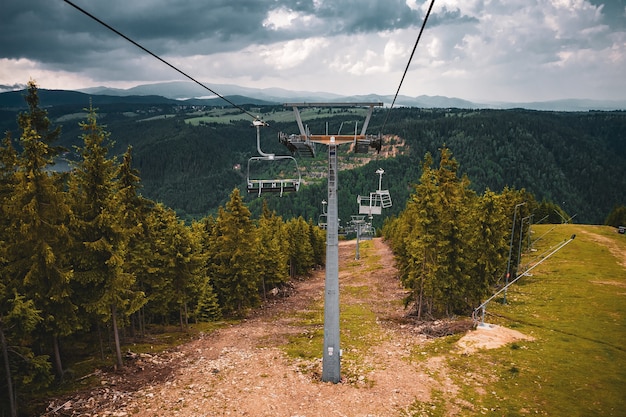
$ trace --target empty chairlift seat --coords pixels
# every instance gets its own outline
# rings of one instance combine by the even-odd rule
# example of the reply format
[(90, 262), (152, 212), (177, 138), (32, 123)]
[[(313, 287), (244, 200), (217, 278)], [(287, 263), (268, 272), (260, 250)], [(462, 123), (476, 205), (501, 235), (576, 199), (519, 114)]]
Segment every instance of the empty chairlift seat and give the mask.
[(291, 156), (283, 155), (278, 155), (262, 152), (260, 145), (260, 127), (268, 125), (264, 122), (256, 119), (253, 124), (257, 131), (257, 150), (260, 156), (251, 157), (248, 161), (247, 172), (247, 189), (248, 193), (257, 193), (259, 196), (264, 193), (277, 193), (281, 196), (286, 192), (298, 192), (301, 182), (301, 174), (296, 159)]
[(378, 215), (382, 214), (382, 209), (388, 208), (392, 206), (392, 202), (390, 194), (388, 190), (379, 190), (370, 193), (369, 196), (358, 196), (357, 201), (359, 208), (359, 214), (374, 215)]
[(294, 157), (286, 156), (275, 156), (271, 157), (253, 157), (248, 160), (247, 187), (247, 191), (259, 195), (266, 193), (277, 193), (281, 196), (286, 192), (298, 192), (301, 182), (301, 176), (297, 162)]

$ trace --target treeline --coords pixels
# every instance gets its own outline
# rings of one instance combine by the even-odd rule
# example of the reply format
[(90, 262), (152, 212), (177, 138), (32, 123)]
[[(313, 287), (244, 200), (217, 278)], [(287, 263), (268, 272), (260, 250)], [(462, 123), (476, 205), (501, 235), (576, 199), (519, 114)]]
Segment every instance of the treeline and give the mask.
[[(375, 158), (368, 166), (339, 172), (339, 218), (348, 220), (356, 211), (356, 196), (376, 190), (377, 183), (376, 168), (386, 169), (382, 187), (389, 189), (395, 205), (374, 221), (380, 226), (386, 215), (397, 215), (408, 199), (414, 182), (420, 175), (418, 161), (429, 151), (437, 161), (437, 149), (444, 144), (452, 151), (461, 165), (462, 172), (472, 179), (471, 189), (480, 194), (487, 189), (524, 188), (535, 195), (537, 199), (556, 202), (579, 223), (602, 224), (613, 207), (626, 205), (626, 111), (557, 112), (524, 110), (395, 108), (389, 112), (387, 122), (382, 132), (387, 109), (374, 112), (367, 132), (397, 135), (406, 143), (403, 155), (389, 159)], [(114, 154), (120, 155), (132, 144), (135, 166), (141, 171), (143, 195), (174, 209), (185, 220), (200, 219), (226, 203), (233, 188), (244, 190), (248, 158), (256, 154), (254, 133), (248, 121), (192, 126), (184, 121), (190, 115), (170, 104), (129, 104), (121, 102), (99, 105), (99, 119), (115, 137)], [(268, 199), (269, 208), (285, 218), (301, 216), (316, 219), (321, 210), (321, 201), (325, 195), (324, 183), (302, 188), (298, 194)], [(71, 149), (81, 133), (72, 119), (85, 105), (80, 106), (54, 106), (47, 108), (50, 114), (64, 124), (60, 143)], [(287, 149), (277, 141), (276, 132), (297, 133), (296, 122), (274, 122), (268, 114), (270, 126), (262, 132), (262, 148), (267, 152), (286, 155)], [(329, 132), (337, 132), (344, 121), (344, 130), (360, 118), (320, 112), (319, 118), (306, 121), (312, 132), (325, 132), (327, 122)], [(257, 217), (263, 205), (253, 195), (243, 198)], [(298, 158), (304, 179), (313, 183), (309, 162), (304, 158)], [(0, 126), (5, 127), (8, 116), (12, 125), (16, 116), (0, 110)], [(314, 164), (323, 164), (327, 157), (321, 148)], [(276, 107), (254, 106), (262, 113), (272, 112)], [(345, 152), (341, 160), (346, 163), (352, 156)]]
[(540, 199), (555, 202), (580, 223), (602, 224), (614, 206), (626, 205), (626, 112), (545, 112), (520, 109), (505, 110), (419, 109), (398, 109), (389, 116), (390, 133), (395, 132), (406, 140), (413, 161), (423, 157), (426, 152), (434, 153), (443, 144), (450, 148), (461, 165), (463, 174), (467, 174), (472, 180), (471, 188), (480, 194), (487, 189), (501, 190), (505, 187), (524, 188)]
[(534, 216), (535, 221), (546, 220), (548, 215), (566, 216), (556, 205), (545, 203), (538, 204), (532, 195), (524, 190), (505, 189), (501, 194), (488, 190), (480, 195), (470, 189), (470, 183), (467, 177), (458, 175), (459, 165), (448, 148), (443, 147), (440, 152), (438, 169), (433, 166), (433, 156), (426, 154), (422, 166), (422, 174), (405, 208), (399, 216), (387, 220), (383, 229), (384, 236), (390, 243), (396, 258), (401, 281), (409, 293), (405, 300), (405, 306), (410, 306), (418, 319), (455, 315), (468, 315), (492, 292), (495, 284), (505, 285), (507, 272), (511, 278), (516, 276), (519, 254), (517, 248), (528, 235), (528, 229)]
[(0, 414), (16, 416), (19, 402), (55, 381), (62, 381), (67, 370), (64, 346), (77, 345), (90, 352), (104, 351), (105, 339), (110, 339), (117, 367), (123, 366), (122, 345), (124, 335), (143, 335), (149, 325), (178, 323), (183, 328), (191, 321), (211, 321), (223, 317), (243, 316), (249, 310), (260, 306), (267, 297), (289, 287), (290, 278), (305, 274), (325, 261), (325, 237), (323, 231), (299, 216), (286, 221), (267, 209), (255, 221), (236, 188), (232, 191), (228, 201), (217, 213), (188, 224), (177, 217), (174, 211), (141, 195), (141, 180), (132, 163), (132, 148), (128, 147), (120, 159), (110, 156), (111, 136), (98, 121), (96, 110), (89, 107), (86, 120), (80, 123), (82, 143), (76, 150), (78, 158), (69, 172), (55, 172), (53, 162), (64, 149), (55, 145), (61, 130), (52, 127), (45, 110), (40, 107), (37, 86), (31, 81), (26, 99), (29, 109), (18, 117), (20, 136), (17, 142), (7, 133), (0, 147), (0, 340)]

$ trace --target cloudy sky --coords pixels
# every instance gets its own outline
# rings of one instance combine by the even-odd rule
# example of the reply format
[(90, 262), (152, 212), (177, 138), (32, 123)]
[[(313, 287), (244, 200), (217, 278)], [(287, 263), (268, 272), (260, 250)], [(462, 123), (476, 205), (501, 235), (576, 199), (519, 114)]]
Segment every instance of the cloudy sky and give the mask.
[[(339, 94), (395, 94), (431, 0), (109, 0), (105, 1), (71, 0), (78, 5), (201, 82), (213, 84), (232, 84), (256, 88), (280, 87), (293, 90), (333, 92)], [(538, 101), (568, 98), (626, 100), (626, 0), (437, 0), (399, 94), (403, 95), (442, 95), (477, 101)], [(32, 78), (43, 88), (75, 89), (100, 85), (125, 88), (140, 84), (184, 79), (181, 75), (61, 0), (3, 0), (0, 5), (0, 86), (22, 85)]]

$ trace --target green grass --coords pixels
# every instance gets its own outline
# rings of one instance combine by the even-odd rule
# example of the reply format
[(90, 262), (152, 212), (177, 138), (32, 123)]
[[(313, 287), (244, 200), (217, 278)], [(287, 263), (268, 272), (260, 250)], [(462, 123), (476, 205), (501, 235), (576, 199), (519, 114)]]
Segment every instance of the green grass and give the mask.
[(406, 411), (401, 414), (404, 417), (412, 416), (427, 417), (441, 417), (446, 416), (446, 394), (445, 394), (439, 390), (433, 389), (431, 392), (431, 398), (428, 402), (415, 401)]
[[(366, 379), (367, 373), (371, 370), (364, 360), (372, 346), (380, 342), (383, 335), (376, 321), (376, 316), (366, 301), (372, 290), (359, 279), (359, 273), (364, 270), (372, 269), (375, 262), (379, 261), (379, 257), (370, 255), (374, 248), (371, 242), (365, 242), (361, 247), (360, 260), (349, 262), (341, 269), (349, 274), (359, 270), (352, 276), (349, 282), (341, 282), (340, 324), (342, 353), (342, 377), (348, 382), (366, 386), (372, 383)], [(302, 327), (303, 331), (290, 337), (288, 343), (283, 346), (285, 353), (292, 358), (310, 360), (316, 360), (322, 357), (323, 335), (323, 305), (321, 301), (312, 303), (308, 310), (296, 313), (296, 325)]]
[(289, 357), (294, 358), (310, 360), (320, 357), (323, 344), (323, 306), (319, 303), (314, 303), (309, 310), (298, 312), (295, 316), (296, 320), (295, 325), (303, 329), (300, 333), (290, 336), (287, 344), (282, 346), (283, 350)]
[[(523, 278), (509, 290), (506, 305), (494, 301), (488, 306), (486, 321), (513, 328), (535, 338), (533, 342), (520, 342), (494, 350), (484, 351), (468, 356), (450, 355), (448, 362), (458, 382), (469, 372), (480, 375), (480, 382), (462, 391), (464, 399), (474, 404), (475, 409), (508, 416), (535, 414), (558, 416), (626, 415), (626, 347), (626, 270), (609, 250), (595, 241), (585, 231), (615, 240), (621, 250), (626, 253), (626, 239), (608, 227), (592, 226), (560, 225), (536, 244), (538, 254), (577, 233), (576, 239), (535, 269), (532, 276)], [(548, 226), (534, 226), (537, 236), (548, 230)]]

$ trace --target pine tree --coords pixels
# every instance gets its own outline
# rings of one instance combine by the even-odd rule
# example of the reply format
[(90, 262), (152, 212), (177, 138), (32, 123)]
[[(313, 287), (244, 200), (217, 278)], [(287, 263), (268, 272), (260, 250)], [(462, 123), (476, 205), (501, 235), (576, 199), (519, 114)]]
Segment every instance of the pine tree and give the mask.
[[(18, 163), (23, 162), (13, 146), (12, 137), (8, 132), (0, 145), (0, 365), (0, 371), (3, 376), (0, 380), (0, 414), (8, 413), (12, 417), (18, 416), (18, 404), (21, 392), (47, 386), (52, 378), (48, 355), (36, 355), (32, 348), (32, 332), (42, 322), (41, 311), (36, 308), (33, 298), (24, 296), (26, 289), (24, 278), (28, 268), (27, 263), (21, 261), (29, 255), (19, 252), (27, 247), (20, 244), (25, 230), (30, 231), (32, 226), (20, 206), (20, 199), (24, 192), (21, 188), (24, 184), (25, 175), (24, 170)], [(24, 116), (23, 131), (22, 138), (32, 138), (38, 135), (30, 126), (30, 118)], [(22, 230), (21, 220), (27, 220), (26, 229)], [(31, 246), (36, 236), (29, 236)], [(46, 150), (45, 142), (40, 148)], [(31, 93), (36, 94), (35, 88)], [(49, 181), (42, 181), (48, 185)]]
[(41, 334), (49, 337), (45, 342), (52, 345), (56, 373), (59, 378), (64, 374), (58, 338), (71, 334), (80, 328), (76, 307), (71, 298), (71, 288), (72, 270), (67, 252), (71, 239), (68, 228), (70, 212), (63, 186), (63, 176), (48, 169), (61, 149), (50, 144), (59, 137), (60, 129), (50, 130), (50, 124), (45, 110), (40, 109), (36, 84), (31, 81), (26, 99), (30, 111), (19, 115), (18, 121), (21, 131), (20, 143), (22, 151), (17, 158), (17, 169), (13, 178), (15, 185), (11, 205), (7, 206), (16, 234), (8, 248), (9, 272), (23, 280), (25, 294), (33, 300), (43, 319), (40, 325)]
[(78, 150), (82, 158), (76, 165), (70, 179), (70, 191), (74, 208), (73, 231), (76, 241), (81, 243), (73, 250), (76, 278), (83, 308), (99, 320), (110, 322), (114, 337), (117, 367), (123, 367), (118, 321), (134, 312), (142, 305), (142, 294), (134, 287), (135, 277), (125, 269), (129, 242), (135, 230), (124, 222), (124, 208), (121, 203), (116, 176), (117, 170), (115, 159), (108, 159), (109, 135), (97, 121), (95, 108), (90, 107), (86, 122), (81, 123), (83, 134), (83, 147)]
[(489, 293), (498, 280), (506, 272), (506, 256), (508, 245), (507, 239), (509, 235), (507, 227), (508, 223), (503, 210), (502, 197), (488, 189), (473, 205), (470, 223), (473, 227), (473, 233), (470, 239), (469, 254), (475, 261), (470, 273), (473, 278), (467, 289), (467, 299), (472, 308), (476, 308)]
[(256, 259), (260, 265), (259, 272), (259, 281), (261, 293), (265, 299), (269, 290), (279, 287), (288, 281), (289, 277), (288, 268), (288, 253), (287, 242), (284, 223), (281, 218), (274, 213), (269, 211), (264, 203), (262, 215), (258, 223), (257, 234), (258, 238), (257, 243), (257, 252)]
[(289, 243), (289, 255), (290, 273), (292, 278), (299, 276), (303, 276), (309, 273), (313, 265), (314, 255), (311, 243), (308, 223), (301, 216), (290, 220), (286, 223), (287, 233), (287, 240)]
[(1, 361), (5, 380), (4, 384), (0, 383), (0, 392), (6, 393), (6, 398), (0, 394), (0, 411), (7, 410), (11, 417), (17, 417), (17, 405), (15, 401), (15, 393), (13, 381), (14, 377), (10, 360), (8, 353), (12, 326), (8, 319), (12, 315), (12, 308), (9, 308), (11, 296), (15, 293), (16, 280), (11, 278), (11, 274), (7, 273), (8, 245), (15, 240), (16, 232), (11, 228), (16, 226), (10, 216), (12, 203), (11, 198), (16, 186), (17, 153), (12, 143), (11, 134), (7, 133), (0, 148), (0, 337)]
[(171, 278), (171, 300), (178, 309), (179, 313), (179, 323), (182, 328), (188, 325), (190, 310), (194, 311), (201, 293), (205, 291), (204, 297), (211, 297), (208, 293), (209, 289), (206, 285), (206, 276), (202, 273), (205, 263), (200, 244), (200, 237), (197, 233), (193, 233), (190, 227), (185, 225), (183, 221), (173, 218), (166, 242), (168, 242), (166, 256), (170, 259), (168, 273)]
[(193, 232), (197, 234), (202, 255), (202, 264), (199, 270), (202, 277), (200, 287), (200, 291), (197, 304), (195, 310), (195, 316), (198, 321), (205, 322), (216, 320), (222, 317), (222, 313), (217, 294), (211, 283), (210, 273), (211, 251), (211, 244), (215, 230), (216, 222), (212, 215), (207, 217), (198, 222), (192, 223)]
[(309, 237), (312, 249), (313, 258), (312, 259), (312, 267), (325, 266), (326, 256), (326, 232), (322, 229), (321, 229), (316, 225), (314, 225), (312, 220), (309, 220), (308, 224), (309, 230)]
[(437, 283), (438, 261), (437, 244), (441, 226), (440, 198), (438, 191), (435, 171), (432, 167), (432, 157), (427, 154), (422, 165), (422, 173), (419, 184), (415, 187), (415, 193), (411, 196), (410, 205), (407, 205), (407, 223), (412, 227), (404, 229), (405, 233), (403, 238), (405, 247), (404, 251), (406, 259), (403, 274), (403, 283), (405, 287), (411, 289), (411, 294), (405, 301), (406, 306), (412, 301), (416, 303), (417, 319), (421, 319), (424, 309), (432, 315), (434, 301), (438, 298), (441, 291)]
[[(141, 278), (145, 276), (147, 259), (150, 255), (149, 244), (147, 240), (147, 227), (146, 216), (153, 202), (142, 197), (139, 193), (141, 182), (138, 171), (132, 165), (132, 147), (129, 146), (123, 156), (116, 175), (118, 184), (117, 189), (117, 199), (122, 217), (120, 222), (129, 235), (128, 248), (123, 268), (126, 272), (133, 275), (135, 281), (131, 293), (135, 297), (131, 301), (131, 310), (137, 315), (147, 300), (144, 293)], [(144, 323), (139, 319), (140, 329), (144, 328)], [(133, 335), (135, 328), (134, 323), (130, 328)]]
[(458, 178), (458, 162), (453, 158), (450, 150), (444, 146), (440, 151), (440, 164), (436, 174), (440, 206), (439, 214), (440, 224), (439, 235), (437, 243), (437, 262), (438, 266), (436, 284), (443, 292), (437, 302), (440, 307), (448, 316), (461, 310), (464, 304), (463, 297), (470, 278), (468, 264), (472, 262), (465, 256), (467, 252), (469, 220), (468, 216), (470, 201), (469, 182), (466, 177)]
[(19, 393), (26, 390), (31, 391), (48, 386), (52, 379), (48, 357), (44, 355), (36, 355), (27, 342), (31, 334), (42, 320), (40, 313), (35, 307), (33, 300), (27, 299), (16, 290), (3, 276), (0, 282), (0, 360), (3, 378), (0, 378), (0, 386), (7, 395), (5, 400), (0, 394), (0, 413), (4, 414), (4, 410), (8, 410), (10, 417), (17, 417)]
[(216, 221), (211, 245), (212, 249), (209, 273), (213, 287), (217, 294), (222, 310), (225, 314), (242, 315), (249, 309), (260, 305), (259, 286), (259, 266), (255, 258), (257, 250), (255, 229), (250, 217), (250, 211), (243, 203), (238, 189), (236, 187), (232, 192), (225, 208), (220, 207)]
[(131, 266), (142, 289), (145, 293), (147, 301), (145, 307), (147, 314), (158, 315), (166, 318), (170, 310), (172, 297), (171, 290), (172, 277), (169, 272), (172, 264), (169, 253), (171, 231), (177, 222), (175, 214), (172, 210), (165, 207), (161, 203), (157, 203), (147, 212), (144, 219), (146, 230), (142, 247), (134, 247), (137, 253), (133, 261), (133, 265), (136, 260), (139, 264)]

